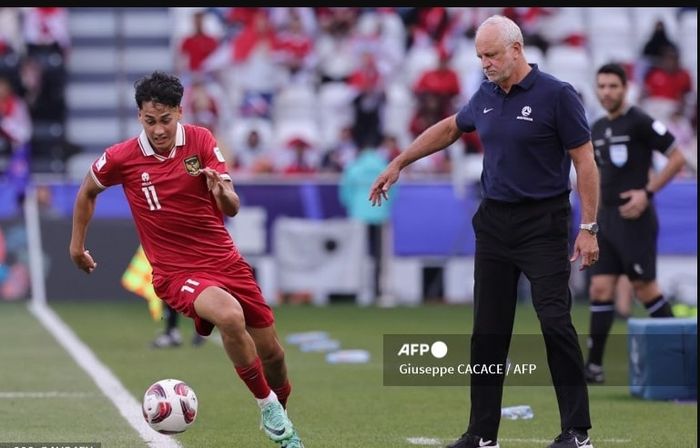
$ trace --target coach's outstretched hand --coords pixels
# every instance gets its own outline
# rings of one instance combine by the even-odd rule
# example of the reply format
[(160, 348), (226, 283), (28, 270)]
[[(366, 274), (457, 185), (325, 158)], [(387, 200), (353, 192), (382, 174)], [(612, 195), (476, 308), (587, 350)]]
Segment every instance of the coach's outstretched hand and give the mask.
[(390, 163), (387, 167), (377, 178), (370, 189), (369, 199), (373, 206), (380, 206), (384, 200), (388, 200), (388, 191), (393, 184), (398, 180), (400, 171), (397, 164)]

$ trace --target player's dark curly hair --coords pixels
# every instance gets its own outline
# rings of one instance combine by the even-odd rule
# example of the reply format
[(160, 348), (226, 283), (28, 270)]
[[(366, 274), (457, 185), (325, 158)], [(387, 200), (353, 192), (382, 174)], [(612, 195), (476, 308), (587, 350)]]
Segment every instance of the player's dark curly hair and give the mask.
[(597, 74), (610, 74), (617, 75), (620, 79), (623, 86), (627, 85), (627, 78), (625, 70), (620, 64), (614, 63), (608, 63), (603, 65), (598, 69)]
[(183, 86), (178, 78), (163, 72), (155, 71), (153, 73), (138, 80), (134, 83), (135, 91), (135, 98), (138, 108), (141, 109), (143, 104), (150, 101), (172, 107), (176, 107), (180, 105), (184, 90)]

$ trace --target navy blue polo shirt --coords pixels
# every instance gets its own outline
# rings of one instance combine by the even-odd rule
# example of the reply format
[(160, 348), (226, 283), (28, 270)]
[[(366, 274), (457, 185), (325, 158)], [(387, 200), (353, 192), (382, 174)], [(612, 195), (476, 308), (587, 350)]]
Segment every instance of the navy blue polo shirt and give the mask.
[(464, 132), (477, 131), (484, 148), (484, 163), (481, 179), (483, 193), (486, 198), (509, 202), (549, 198), (570, 191), (569, 177), (571, 161), (567, 150), (578, 147), (590, 140), (590, 130), (582, 103), (573, 86), (539, 70), (536, 64), (530, 64), (532, 69), (520, 83), (514, 85), (507, 94), (493, 82), (484, 81), (468, 103), (458, 113), (456, 119), (457, 126)]

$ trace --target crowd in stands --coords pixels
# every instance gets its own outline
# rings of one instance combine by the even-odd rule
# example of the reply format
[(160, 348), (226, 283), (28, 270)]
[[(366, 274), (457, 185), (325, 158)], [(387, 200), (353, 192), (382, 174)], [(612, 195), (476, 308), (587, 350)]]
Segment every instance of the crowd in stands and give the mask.
[[(567, 26), (564, 8), (547, 7), (467, 8), (428, 7), (424, 8), (287, 7), (261, 8), (196, 8), (175, 32), (173, 41), (179, 74), (203, 97), (197, 106), (189, 103), (185, 115), (209, 126), (228, 150), (233, 170), (243, 173), (277, 173), (284, 174), (340, 172), (364, 146), (373, 146), (390, 159), (431, 124), (457, 111), (483, 79), (472, 45), (476, 27), (486, 16), (499, 12), (515, 20), (523, 30), (528, 57), (547, 71), (547, 54), (553, 48), (572, 48), (591, 53), (585, 25)], [(680, 64), (680, 46), (666, 34), (662, 17), (635, 51), (634, 59), (622, 61), (628, 69), (637, 97), (632, 99), (669, 124), (683, 143), (692, 146), (696, 139), (695, 86), (690, 70)], [(479, 153), (483, 150), (477, 134), (468, 134), (450, 151), (442, 151), (410, 167), (408, 175), (450, 173), (453, 154)], [(594, 95), (592, 57), (588, 60), (591, 72), (570, 82), (576, 87), (587, 87), (582, 95), (592, 119), (601, 112)], [(685, 11), (678, 7), (676, 21)]]
[(67, 114), (65, 95), (67, 79), (66, 60), (70, 50), (70, 36), (68, 24), (68, 9), (60, 7), (26, 7), (20, 8), (0, 7), (0, 173), (7, 173), (20, 196), (24, 185), (28, 180), (32, 155), (63, 151), (66, 145), (64, 137)]
[[(592, 28), (584, 24), (585, 8), (527, 7), (206, 7), (200, 8), (173, 8), (173, 69), (185, 81), (184, 121), (208, 127), (214, 132), (234, 171), (241, 175), (340, 173), (362, 148), (372, 145), (389, 160), (429, 125), (459, 110), (483, 79), (473, 42), (477, 25), (490, 14), (503, 14), (515, 20), (523, 29), (528, 60), (579, 88), (592, 121), (601, 111), (593, 93), (595, 63), (604, 62), (594, 56)], [(66, 60), (70, 47), (68, 24), (69, 8), (47, 7), (5, 8), (0, 9), (0, 172), (7, 170), (11, 153), (37, 136), (32, 123), (65, 125)], [(697, 68), (684, 66), (677, 28), (688, 8), (657, 8), (674, 14), (669, 23), (667, 14), (627, 49), (634, 57), (620, 61), (628, 68), (636, 102), (667, 123), (695, 159), (697, 144), (696, 82)], [(443, 151), (410, 166), (406, 175), (450, 174), (455, 155), (481, 153), (483, 149), (477, 134), (467, 134), (448, 151)], [(581, 72), (573, 61), (581, 53), (587, 71)], [(558, 65), (555, 60), (559, 53), (571, 57)]]

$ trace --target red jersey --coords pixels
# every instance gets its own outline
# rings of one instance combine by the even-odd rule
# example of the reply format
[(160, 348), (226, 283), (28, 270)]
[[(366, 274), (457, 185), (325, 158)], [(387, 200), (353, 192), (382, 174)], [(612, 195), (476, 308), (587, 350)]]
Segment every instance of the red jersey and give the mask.
[(178, 124), (175, 146), (167, 156), (158, 155), (150, 144), (144, 131), (138, 138), (133, 138), (109, 147), (92, 166), (91, 173), (98, 185), (104, 188), (118, 184), (122, 185), (133, 216), (144, 251), (153, 268), (154, 274), (169, 274), (196, 271), (218, 271), (222, 265), (237, 261), (241, 256), (224, 224), (224, 216), (217, 206), (214, 197), (207, 188), (205, 176), (195, 174), (200, 168), (209, 167), (220, 173), (224, 179), (230, 180), (225, 161), (211, 132), (203, 127)]

